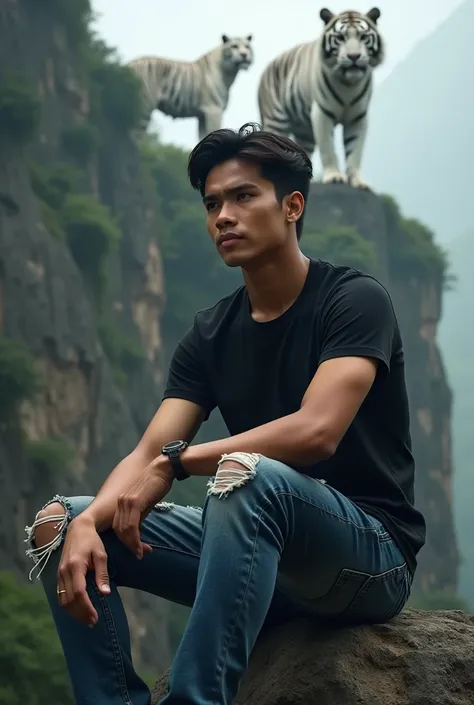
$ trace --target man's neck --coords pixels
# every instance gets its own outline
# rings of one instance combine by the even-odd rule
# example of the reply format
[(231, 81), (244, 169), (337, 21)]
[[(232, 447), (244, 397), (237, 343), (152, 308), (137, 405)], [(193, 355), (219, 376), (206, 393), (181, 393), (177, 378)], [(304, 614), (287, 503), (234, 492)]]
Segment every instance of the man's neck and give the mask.
[(303, 288), (308, 272), (310, 261), (297, 247), (288, 252), (282, 251), (266, 262), (254, 268), (243, 268), (243, 275), (251, 305), (252, 315), (255, 321), (264, 322), (277, 318), (285, 312), (295, 301)]

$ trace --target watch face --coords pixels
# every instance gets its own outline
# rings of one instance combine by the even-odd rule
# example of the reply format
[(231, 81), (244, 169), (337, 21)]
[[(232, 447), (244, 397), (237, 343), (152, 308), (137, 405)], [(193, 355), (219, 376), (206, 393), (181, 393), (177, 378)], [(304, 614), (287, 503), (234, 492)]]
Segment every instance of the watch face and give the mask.
[(168, 443), (164, 445), (163, 449), (167, 451), (170, 451), (174, 449), (178, 449), (182, 447), (184, 441), (180, 440), (176, 440)]

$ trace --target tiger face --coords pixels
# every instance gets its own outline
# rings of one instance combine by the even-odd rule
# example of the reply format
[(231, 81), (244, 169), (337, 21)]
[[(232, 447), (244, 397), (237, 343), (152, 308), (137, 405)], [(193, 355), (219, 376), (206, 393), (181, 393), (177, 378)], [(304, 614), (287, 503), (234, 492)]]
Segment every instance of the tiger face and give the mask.
[(225, 73), (234, 73), (241, 69), (247, 70), (253, 62), (254, 56), (252, 41), (252, 34), (245, 37), (230, 37), (224, 34), (222, 38), (223, 45), (222, 50), (222, 67)]
[(320, 15), (326, 25), (322, 37), (322, 50), (324, 63), (343, 83), (351, 85), (357, 83), (362, 80), (368, 71), (378, 66), (383, 60), (383, 42), (376, 24), (381, 12), (378, 8), (373, 8), (365, 15), (355, 11), (348, 11), (335, 15), (327, 9), (322, 9)]

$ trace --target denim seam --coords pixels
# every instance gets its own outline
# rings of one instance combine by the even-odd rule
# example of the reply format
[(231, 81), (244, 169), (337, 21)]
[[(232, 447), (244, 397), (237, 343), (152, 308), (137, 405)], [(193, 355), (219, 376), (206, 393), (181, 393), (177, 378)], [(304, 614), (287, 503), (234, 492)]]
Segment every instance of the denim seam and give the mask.
[[(240, 602), (236, 616), (233, 623), (231, 623), (226, 641), (224, 645), (224, 650), (222, 664), (217, 667), (218, 682), (217, 684), (222, 690), (222, 683), (224, 676), (224, 672), (227, 662), (228, 655), (231, 642), (236, 630), (248, 590), (251, 577), (253, 564), (254, 562), (261, 519), (264, 509), (262, 506), (260, 514), (256, 515), (255, 530), (255, 535), (253, 541), (253, 545), (251, 554), (249, 558), (249, 566), (247, 580), (244, 587), (242, 597), (237, 599), (237, 602)], [(216, 688), (216, 697), (218, 694)]]
[(123, 699), (124, 705), (133, 705), (128, 691), (123, 663), (117, 631), (113, 617), (113, 613), (108, 604), (107, 598), (101, 594), (93, 581), (92, 587), (99, 601), (106, 622), (106, 626), (109, 637), (118, 677), (120, 692)]
[[(285, 495), (290, 496), (306, 503), (318, 510), (343, 522), (350, 524), (360, 531), (368, 532), (372, 532), (379, 536), (376, 527), (364, 527), (357, 524), (351, 519), (348, 519), (337, 514), (305, 497), (303, 497), (291, 491), (285, 490), (277, 491), (275, 491), (276, 496)], [(265, 495), (264, 498), (267, 503), (271, 504), (270, 498)], [(381, 535), (383, 538), (384, 534)]]
[(162, 550), (166, 550), (178, 553), (185, 555), (188, 555), (194, 558), (200, 558), (200, 554), (179, 549), (171, 547), (165, 546), (159, 545), (161, 544), (152, 543), (149, 541), (145, 541), (145, 543), (148, 543), (152, 548), (156, 548)]

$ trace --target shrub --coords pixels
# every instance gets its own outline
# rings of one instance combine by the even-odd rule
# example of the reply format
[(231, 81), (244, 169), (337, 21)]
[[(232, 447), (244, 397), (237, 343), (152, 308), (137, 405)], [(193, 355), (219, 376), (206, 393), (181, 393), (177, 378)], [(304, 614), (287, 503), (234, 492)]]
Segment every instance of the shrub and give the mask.
[(23, 75), (9, 75), (0, 83), (0, 130), (5, 132), (13, 139), (20, 143), (24, 143), (32, 139), (39, 124), (40, 116), (40, 104), (31, 85)]
[(108, 255), (117, 244), (120, 238), (120, 231), (118, 226), (107, 207), (100, 203), (92, 196), (85, 194), (68, 194), (61, 210), (61, 224), (65, 231), (71, 252), (79, 268), (91, 287), (96, 299), (96, 303), (100, 304), (106, 286), (106, 264)]
[(74, 126), (63, 131), (62, 136), (62, 144), (65, 151), (79, 164), (83, 166), (87, 165), (95, 152), (99, 144), (99, 133), (96, 127), (86, 123)]
[(372, 274), (376, 274), (378, 263), (376, 249), (374, 243), (363, 238), (354, 227), (341, 225), (332, 225), (321, 231), (310, 231), (305, 233), (303, 246), (309, 256), (318, 257), (337, 265), (347, 265)]
[(54, 480), (58, 477), (70, 471), (71, 467), (71, 463), (75, 454), (75, 449), (70, 443), (61, 439), (48, 438), (36, 441), (26, 440), (26, 453), (29, 461), (41, 475), (46, 476), (50, 479)]
[[(70, 38), (77, 45), (86, 42), (88, 38), (88, 27), (92, 14), (90, 0), (74, 0), (74, 3), (69, 0), (42, 0), (42, 12), (46, 12), (48, 8), (55, 13), (64, 26)], [(37, 0), (29, 0), (33, 3), (37, 4)]]
[(145, 351), (141, 345), (130, 338), (121, 330), (116, 322), (111, 315), (102, 315), (98, 328), (104, 351), (112, 367), (116, 381), (121, 385), (125, 384), (126, 374), (131, 372), (141, 365), (146, 358)]
[(410, 275), (420, 276), (433, 275), (439, 278), (444, 289), (449, 290), (457, 279), (449, 271), (449, 263), (446, 251), (436, 244), (434, 233), (417, 219), (404, 217), (401, 213), (398, 205), (394, 199), (384, 193), (381, 197), (384, 207), (389, 233), (388, 245), (390, 254), (391, 266), (404, 272), (405, 276)]
[(39, 586), (23, 585), (16, 580), (12, 573), (4, 571), (0, 573), (0, 632), (2, 636), (0, 640), (0, 702), (5, 705), (48, 705), (59, 702), (63, 705), (74, 705), (64, 658), (60, 644), (43, 591)]
[(41, 167), (33, 163), (30, 168), (30, 177), (33, 190), (39, 199), (55, 210), (60, 209), (63, 205), (67, 195), (76, 190), (80, 179), (80, 173), (72, 165), (65, 163), (58, 163), (48, 167)]
[(43, 380), (36, 370), (34, 359), (23, 341), (0, 337), (0, 417), (4, 420), (10, 419), (16, 412), (20, 403), (24, 400), (33, 398), (41, 388)]
[(139, 120), (142, 108), (141, 89), (140, 82), (130, 68), (120, 64), (115, 51), (108, 47), (101, 40), (94, 40), (92, 44), (89, 59), (89, 72), (91, 87), (93, 114), (96, 121), (101, 122), (103, 118), (111, 125), (122, 131), (127, 131), (135, 127)]

